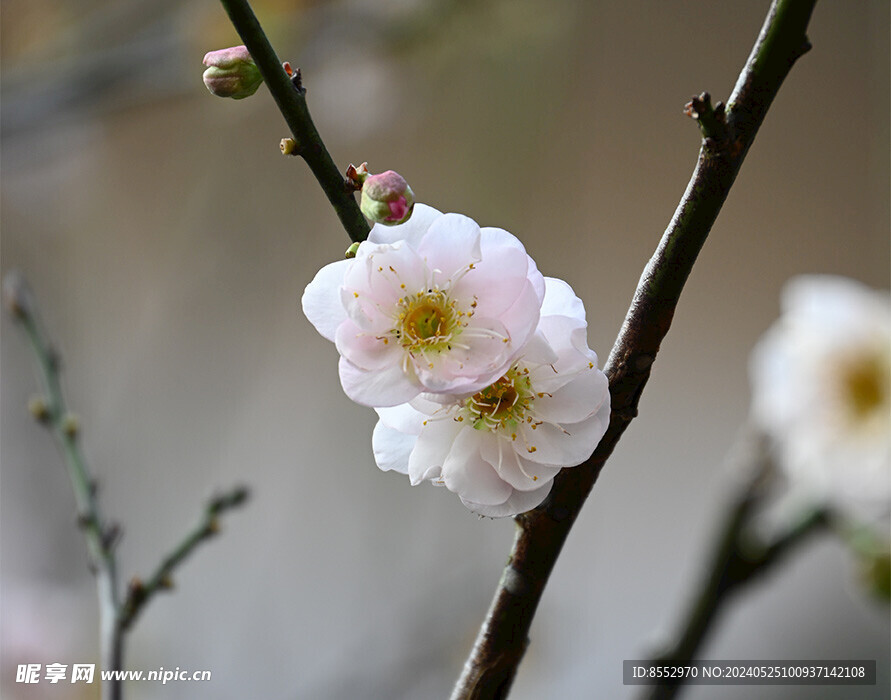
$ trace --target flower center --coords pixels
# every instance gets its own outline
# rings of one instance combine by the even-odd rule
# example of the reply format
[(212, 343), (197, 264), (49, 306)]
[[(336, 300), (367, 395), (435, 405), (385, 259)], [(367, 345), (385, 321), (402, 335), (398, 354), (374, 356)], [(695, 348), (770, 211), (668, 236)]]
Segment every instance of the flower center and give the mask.
[(402, 345), (410, 351), (437, 352), (448, 349), (450, 341), (461, 332), (462, 325), (459, 319), (461, 315), (456, 309), (456, 302), (449, 299), (447, 292), (437, 289), (429, 289), (400, 299), (396, 327), (393, 332)]
[(471, 421), (474, 428), (480, 430), (494, 431), (503, 428), (515, 429), (517, 425), (525, 420), (527, 413), (531, 413), (534, 395), (532, 391), (527, 369), (521, 369), (515, 364), (504, 376), (465, 401), (461, 412)]
[(867, 420), (879, 409), (886, 405), (889, 400), (889, 369), (880, 356), (876, 354), (868, 357), (863, 357), (845, 367), (842, 373), (842, 388), (846, 402), (855, 421), (860, 422)]

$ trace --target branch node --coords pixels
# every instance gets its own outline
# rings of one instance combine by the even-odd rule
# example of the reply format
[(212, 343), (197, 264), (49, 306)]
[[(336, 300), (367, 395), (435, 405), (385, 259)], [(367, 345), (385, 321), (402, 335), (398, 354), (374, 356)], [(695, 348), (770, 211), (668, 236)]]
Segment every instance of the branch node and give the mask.
[(38, 424), (46, 425), (50, 422), (51, 416), (51, 412), (46, 400), (43, 396), (35, 395), (29, 399), (27, 407), (29, 412)]
[(717, 142), (723, 142), (726, 138), (727, 132), (725, 114), (725, 105), (719, 101), (713, 108), (711, 104), (711, 95), (707, 92), (702, 92), (699, 96), (693, 96), (684, 108), (684, 114), (694, 119), (698, 122), (704, 139), (712, 139)]
[(282, 154), (295, 156), (300, 155), (301, 149), (299, 142), (295, 139), (289, 137), (281, 139), (280, 144), (280, 149)]
[(302, 74), (300, 68), (293, 69), (289, 62), (285, 61), (282, 65), (292, 84), (297, 92), (302, 95), (306, 94), (306, 90), (302, 83)]

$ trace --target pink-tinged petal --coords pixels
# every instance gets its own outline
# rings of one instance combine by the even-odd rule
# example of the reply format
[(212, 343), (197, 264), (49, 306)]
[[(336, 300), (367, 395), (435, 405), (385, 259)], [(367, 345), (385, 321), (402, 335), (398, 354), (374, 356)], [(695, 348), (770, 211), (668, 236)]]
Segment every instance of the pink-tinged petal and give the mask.
[(575, 466), (586, 460), (594, 450), (607, 428), (596, 413), (592, 418), (577, 423), (558, 426), (547, 423), (534, 424), (524, 423), (519, 429), (520, 437), (513, 443), (520, 456), (531, 461), (547, 465)]
[(351, 317), (362, 328), (366, 322), (362, 318), (371, 319), (377, 314), (387, 317), (404, 296), (426, 289), (426, 269), (422, 260), (410, 246), (399, 243), (391, 246), (374, 246), (366, 248), (367, 254), (355, 259), (355, 265), (349, 269), (343, 280), (343, 303)]
[[(481, 251), (484, 259), (490, 255), (490, 250), (500, 247), (507, 246), (515, 248), (525, 253), (527, 252), (522, 243), (514, 236), (503, 229), (492, 227), (485, 227), (481, 229), (482, 235), (481, 240), (482, 244)], [(540, 303), (545, 295), (545, 279), (539, 271), (535, 262), (532, 258), (528, 256), (527, 278), (533, 286), (537, 298)]]
[[(474, 267), (452, 286), (452, 296), (467, 303), (476, 299), (476, 312), (491, 317), (498, 317), (515, 304), (527, 284), (528, 256), (517, 248), (503, 247), (491, 252), (474, 264)], [(532, 305), (537, 308), (538, 304), (534, 301)]]
[[(556, 423), (575, 423), (585, 420), (596, 413), (604, 403), (609, 404), (610, 398), (607, 379), (603, 373), (594, 368), (581, 371), (568, 382), (552, 393), (543, 395), (534, 399), (534, 409), (537, 416), (543, 420)], [(533, 385), (537, 390), (541, 383)]]
[(439, 477), (444, 463), (448, 456), (454, 442), (462, 428), (461, 424), (449, 418), (439, 420), (433, 419), (427, 421), (423, 428), (409, 459), (409, 467), (408, 472), (412, 485), (416, 485), (427, 479)]
[(443, 465), (442, 476), (447, 488), (462, 497), (483, 505), (495, 505), (505, 502), (512, 492), (511, 486), (500, 478), (492, 465), (485, 461), (480, 454), (480, 442), (487, 439), (496, 440), (495, 436), (477, 431), (471, 428), (465, 428), (459, 432)]
[(541, 316), (544, 317), (553, 315), (566, 316), (586, 324), (585, 310), (583, 303), (575, 294), (571, 287), (565, 281), (555, 278), (545, 277), (546, 290), (541, 308)]
[(401, 366), (403, 351), (398, 342), (387, 336), (375, 336), (361, 329), (350, 320), (346, 320), (339, 326), (335, 335), (335, 342), (338, 352), (356, 367), (366, 370), (378, 370), (388, 366)]
[(377, 465), (382, 471), (396, 471), (403, 474), (407, 474), (410, 455), (417, 440), (417, 436), (403, 433), (384, 425), (382, 421), (378, 421), (372, 435), (372, 444), (374, 457)]
[(367, 406), (382, 407), (394, 406), (409, 401), (420, 393), (420, 389), (404, 374), (399, 364), (371, 371), (358, 368), (341, 356), (338, 367), (342, 386), (348, 397), (357, 403)]
[(527, 282), (519, 297), (510, 309), (500, 315), (500, 319), (510, 335), (514, 354), (519, 352), (533, 334), (539, 321), (539, 311), (538, 300), (533, 285)]
[(519, 456), (511, 441), (504, 438), (484, 441), (480, 449), (481, 456), (495, 468), (500, 477), (515, 489), (522, 491), (527, 491), (540, 488), (544, 483), (552, 479), (560, 470), (561, 466), (549, 466), (530, 462)]
[(559, 358), (556, 353), (540, 332), (536, 332), (530, 338), (523, 348), (518, 357), (526, 367), (537, 367), (542, 366), (548, 369), (553, 373), (555, 371), (549, 367), (556, 364)]
[(415, 436), (419, 435), (423, 426), (423, 422), (430, 417), (414, 408), (411, 404), (406, 403), (390, 407), (379, 407), (375, 408), (381, 423), (387, 427), (409, 435)]
[(368, 240), (374, 243), (392, 243), (403, 240), (407, 241), (410, 245), (415, 246), (427, 232), (434, 221), (444, 215), (434, 208), (420, 203), (416, 203), (411, 216), (405, 223), (393, 226), (387, 226), (380, 224), (376, 224), (369, 233)]
[(504, 342), (508, 333), (497, 320), (474, 317), (469, 324), (452, 342), (449, 350), (438, 354), (418, 355), (412, 359), (419, 380), (426, 390), (434, 393), (459, 395), (478, 391), (499, 378), (508, 369), (512, 349), (510, 344)]
[(303, 311), (307, 318), (323, 337), (333, 342), (337, 327), (348, 317), (341, 301), (340, 288), (347, 270), (353, 261), (349, 260), (342, 260), (327, 265), (320, 270), (306, 288), (302, 297), (302, 305)]
[(494, 518), (511, 517), (528, 511), (540, 505), (545, 500), (551, 489), (554, 482), (550, 481), (536, 490), (523, 492), (515, 490), (505, 502), (497, 505), (484, 505), (461, 498), (464, 505), (473, 512), (483, 516)]
[(480, 260), (480, 233), (478, 225), (471, 219), (459, 214), (445, 214), (432, 223), (426, 234), (417, 245), (416, 250), (425, 261), (432, 274), (431, 282), (444, 288), (449, 280), (457, 273), (466, 269), (469, 264)]

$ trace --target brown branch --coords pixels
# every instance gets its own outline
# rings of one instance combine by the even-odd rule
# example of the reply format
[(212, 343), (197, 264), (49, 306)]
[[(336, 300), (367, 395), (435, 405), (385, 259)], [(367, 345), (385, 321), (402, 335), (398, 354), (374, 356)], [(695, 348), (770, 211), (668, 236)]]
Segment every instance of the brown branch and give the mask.
[(805, 32), (816, 0), (774, 0), (759, 36), (723, 113), (711, 109), (705, 125), (697, 113), (704, 137), (697, 165), (678, 207), (642, 277), (605, 369), (610, 382), (612, 413), (609, 428), (591, 457), (583, 465), (560, 472), (548, 500), (536, 510), (517, 516), (518, 530), (511, 555), (475, 644), (452, 694), (452, 700), (506, 698), (528, 642), (528, 634), (540, 597), (566, 537), (606, 461), (631, 420), (636, 416), (638, 403), (663, 338), (669, 330), (679, 296), (699, 252), (721, 208), (770, 105), (795, 61), (810, 48)]

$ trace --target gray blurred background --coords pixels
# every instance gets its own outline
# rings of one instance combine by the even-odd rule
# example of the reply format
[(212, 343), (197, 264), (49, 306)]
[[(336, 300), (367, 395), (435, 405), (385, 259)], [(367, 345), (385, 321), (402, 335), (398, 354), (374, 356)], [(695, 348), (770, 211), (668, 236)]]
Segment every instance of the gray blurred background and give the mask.
[[(349, 241), (303, 162), (278, 154), (286, 128), (265, 88), (244, 102), (215, 99), (202, 86), (203, 53), (239, 42), (216, 2), (4, 0), (2, 11), (2, 268), (26, 273), (64, 357), (66, 392), (84, 427), (83, 446), (102, 485), (103, 510), (125, 527), (119, 555), (122, 576), (146, 575), (197, 519), (203, 500), (217, 489), (244, 481), (254, 490), (250, 505), (224, 519), (223, 533), (180, 567), (174, 592), (154, 599), (130, 637), (127, 667), (210, 669), (211, 683), (131, 684), (127, 698), (420, 699), (447, 697), (489, 602), (513, 537), (512, 521), (478, 520), (448, 492), (376, 470), (369, 445), (375, 414), (351, 403), (338, 388), (335, 347), (319, 337), (299, 311), (301, 291), (321, 266), (341, 256)], [(395, 168), (409, 180), (420, 201), (508, 229), (522, 239), (544, 273), (567, 279), (587, 305), (590, 344), (605, 361), (639, 276), (687, 184), (700, 138), (682, 105), (701, 89), (725, 100), (762, 23), (769, 2), (592, 2), (403, 0), (399, 2), (256, 0), (256, 7), (280, 55), (303, 69), (310, 108), (338, 166), (367, 161), (372, 172)], [(734, 483), (724, 459), (748, 411), (747, 356), (776, 315), (782, 282), (797, 273), (836, 272), (882, 288), (889, 282), (889, 9), (887, 1), (818, 2), (809, 34), (815, 49), (797, 64), (776, 101), (690, 279), (640, 408), (580, 517), (545, 593), (511, 698), (632, 698), (621, 682), (622, 659), (643, 657), (675, 629)], [(39, 380), (23, 336), (2, 318), (2, 489), (0, 493), (3, 698), (95, 698), (99, 687), (14, 684), (17, 663), (92, 663), (98, 656), (95, 591), (62, 462), (53, 444), (24, 409)], [(879, 685), (859, 688), (763, 687), (760, 698), (888, 698), (889, 611), (859, 591), (854, 559), (828, 536), (810, 544), (726, 609), (702, 656), (714, 659), (878, 659)], [(753, 698), (752, 688), (691, 688), (690, 698)]]

